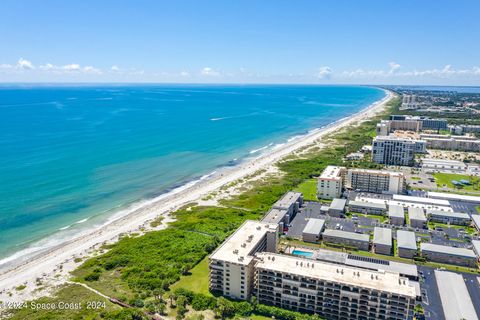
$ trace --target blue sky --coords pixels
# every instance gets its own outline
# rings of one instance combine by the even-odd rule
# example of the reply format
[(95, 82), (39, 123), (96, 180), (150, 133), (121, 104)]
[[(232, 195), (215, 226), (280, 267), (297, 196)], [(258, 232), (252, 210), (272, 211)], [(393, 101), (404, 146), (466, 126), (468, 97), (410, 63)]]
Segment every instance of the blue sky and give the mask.
[(361, 0), (288, 1), (276, 0), (248, 1), (109, 1), (1, 0), (0, 5), (0, 82), (7, 82), (113, 82), (228, 82), (251, 83), (323, 83), (420, 84), (480, 85), (480, 24), (478, 20), (480, 1), (426, 0), (385, 1)]

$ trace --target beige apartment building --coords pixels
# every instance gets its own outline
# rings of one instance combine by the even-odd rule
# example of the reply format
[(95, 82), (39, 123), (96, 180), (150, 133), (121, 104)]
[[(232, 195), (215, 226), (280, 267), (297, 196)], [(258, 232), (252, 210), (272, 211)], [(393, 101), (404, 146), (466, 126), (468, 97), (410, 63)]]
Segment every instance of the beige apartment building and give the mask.
[(240, 226), (224, 243), (213, 252), (209, 258), (210, 280), (209, 286), (211, 291), (234, 299), (240, 299), (245, 300), (250, 298), (253, 288), (254, 266), (254, 254), (258, 252), (275, 252), (278, 238), (277, 225), (248, 220)]
[(347, 172), (345, 182), (345, 188), (358, 191), (376, 193), (399, 194), (404, 193), (406, 187), (404, 174), (400, 172), (364, 169), (349, 169)]
[(271, 305), (300, 312), (315, 313), (328, 319), (363, 319), (367, 320), (386, 319), (408, 319), (412, 317), (415, 300), (419, 293), (419, 284), (395, 273), (369, 270), (317, 261), (291, 256), (268, 253), (258, 253), (255, 269), (255, 280), (256, 296), (259, 303)]
[(346, 167), (331, 166), (327, 166), (322, 173), (318, 180), (317, 193), (318, 198), (326, 199), (341, 198), (342, 192), (346, 170)]

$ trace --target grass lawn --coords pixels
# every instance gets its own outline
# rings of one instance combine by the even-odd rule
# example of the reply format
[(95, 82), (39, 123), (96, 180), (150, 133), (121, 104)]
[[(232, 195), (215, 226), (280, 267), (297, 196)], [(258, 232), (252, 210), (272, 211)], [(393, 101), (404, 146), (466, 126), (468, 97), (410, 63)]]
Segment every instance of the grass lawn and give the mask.
[(295, 191), (303, 193), (304, 197), (304, 200), (313, 201), (318, 201), (317, 194), (317, 180), (313, 178), (314, 179), (309, 179), (300, 184), (296, 189), (295, 187)]
[[(458, 189), (468, 191), (480, 191), (480, 188), (476, 179), (470, 176), (466, 175), (457, 174), (441, 173), (436, 173), (432, 176), (434, 176), (436, 183), (438, 187), (442, 187), (446, 186), (452, 189)], [(459, 187), (454, 185), (451, 180), (461, 181), (459, 180), (466, 180), (470, 181), (471, 185), (463, 185)]]
[(480, 215), (480, 206), (476, 206), (476, 210), (478, 214), (479, 213)]
[(435, 230), (435, 227), (440, 227), (444, 229), (447, 228), (463, 229), (469, 234), (474, 234), (476, 231), (477, 230), (473, 227), (469, 226), (451, 225), (435, 222), (429, 221), (428, 224), (429, 229)]
[(197, 293), (200, 293), (211, 296), (209, 289), (209, 278), (208, 257), (205, 257), (200, 263), (190, 270), (190, 274), (186, 276), (182, 276), (180, 280), (172, 285), (170, 288), (172, 292), (179, 288), (190, 290)]

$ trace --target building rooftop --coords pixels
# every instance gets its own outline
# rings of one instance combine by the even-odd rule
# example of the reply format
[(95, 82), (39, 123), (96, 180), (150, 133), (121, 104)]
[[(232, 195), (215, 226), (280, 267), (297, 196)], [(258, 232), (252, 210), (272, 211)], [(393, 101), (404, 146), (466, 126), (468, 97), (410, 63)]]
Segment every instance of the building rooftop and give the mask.
[(475, 252), (477, 256), (479, 256), (480, 258), (480, 240), (472, 240), (472, 244)]
[(366, 234), (361, 234), (353, 232), (331, 229), (326, 229), (323, 233), (323, 235), (328, 236), (343, 238), (359, 241), (369, 242), (370, 238), (370, 236)]
[(393, 195), (393, 200), (409, 202), (427, 204), (437, 205), (444, 206), (450, 206), (450, 204), (448, 200), (435, 199), (423, 197), (419, 197), (403, 195), (395, 195), (397, 194)]
[(463, 162), (456, 160), (440, 159), (428, 158), (422, 158), (421, 161), (424, 164), (441, 165), (443, 164), (452, 166), (451, 165), (463, 167), (467, 166)]
[(423, 208), (413, 207), (408, 207), (408, 212), (409, 218), (410, 220), (427, 221), (427, 219)]
[(456, 273), (436, 270), (434, 272), (444, 314), (444, 319), (455, 319), (478, 320), (476, 312), (462, 275)]
[(346, 199), (334, 198), (336, 199), (333, 199), (330, 205), (330, 209), (339, 210), (344, 210), (346, 205)]
[(472, 214), (471, 217), (477, 229), (480, 229), (480, 215), (478, 214)]
[(321, 219), (310, 218), (307, 223), (303, 231), (304, 234), (310, 234), (319, 235), (323, 229), (324, 228), (325, 220)]
[(466, 213), (452, 212), (448, 212), (437, 210), (431, 210), (427, 209), (427, 212), (426, 210), (427, 215), (438, 216), (453, 218), (470, 220), (470, 215)]
[(415, 234), (414, 232), (402, 230), (398, 230), (397, 233), (397, 244), (398, 248), (417, 250), (417, 246)]
[(262, 218), (262, 222), (274, 224), (279, 224), (285, 217), (287, 213), (287, 210), (285, 209), (279, 209), (273, 208), (269, 211), (268, 211), (266, 215)]
[(404, 218), (404, 207), (399, 205), (390, 205), (388, 209), (388, 213), (389, 217)]
[(320, 177), (322, 179), (334, 180), (338, 180), (341, 178), (342, 170), (346, 169), (343, 167), (334, 166), (328, 165), (323, 171)]
[(447, 254), (463, 257), (470, 258), (476, 258), (476, 256), (473, 250), (468, 249), (441, 245), (430, 243), (420, 243), (421, 251), (428, 251)]
[(263, 239), (268, 232), (276, 232), (277, 226), (275, 225), (257, 221), (247, 220), (229, 237), (225, 240), (223, 244), (214, 251), (210, 257), (212, 259), (222, 260), (234, 263), (248, 265), (253, 258), (252, 252), (257, 246), (259, 241)]
[(453, 211), (453, 209), (449, 206), (444, 206), (428, 204), (422, 203), (410, 202), (395, 200), (389, 200), (373, 198), (357, 195), (356, 200), (356, 201), (360, 201), (364, 202), (373, 203), (388, 204), (389, 206), (394, 205), (398, 205), (409, 208), (409, 207), (413, 207), (427, 209), (434, 209), (446, 211)]
[(427, 192), (427, 196), (430, 198), (437, 199), (442, 199), (458, 201), (464, 201), (469, 202), (480, 203), (480, 197), (476, 196), (472, 196), (456, 194), (451, 193), (431, 192)]
[(384, 209), (385, 211), (387, 208), (387, 207), (385, 203), (370, 202), (362, 201), (356, 201), (358, 200), (352, 201), (352, 200), (348, 202), (349, 206), (356, 206), (370, 208)]
[(393, 246), (392, 245), (392, 230), (388, 228), (375, 227), (374, 230), (374, 234), (373, 243), (377, 245)]
[(280, 199), (273, 205), (273, 208), (282, 209), (288, 209), (293, 203), (297, 202), (299, 198), (303, 196), (302, 193), (289, 191)]
[(402, 138), (415, 140), (419, 140), (420, 138), (419, 133), (418, 135), (415, 131), (403, 130), (395, 130), (392, 134), (396, 137)]
[(397, 273), (375, 271), (346, 266), (341, 266), (334, 264), (324, 262), (320, 262), (292, 256), (283, 255), (268, 253), (259, 253), (255, 256), (259, 259), (255, 267), (262, 269), (263, 268), (273, 271), (286, 273), (311, 278), (339, 283), (349, 286), (361, 287), (400, 295), (414, 298), (418, 295), (412, 280), (402, 277)]

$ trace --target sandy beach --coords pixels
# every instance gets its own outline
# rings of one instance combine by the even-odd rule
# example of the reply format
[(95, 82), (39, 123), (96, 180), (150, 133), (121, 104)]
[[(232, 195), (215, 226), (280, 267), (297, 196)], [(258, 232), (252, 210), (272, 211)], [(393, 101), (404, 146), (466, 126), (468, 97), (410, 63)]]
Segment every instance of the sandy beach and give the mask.
[[(27, 262), (14, 266), (0, 274), (0, 301), (24, 301), (48, 294), (58, 285), (67, 282), (70, 272), (82, 262), (74, 262), (75, 258), (91, 256), (103, 243), (116, 241), (120, 235), (141, 230), (148, 229), (149, 221), (160, 216), (166, 216), (161, 225), (157, 229), (164, 228), (171, 219), (168, 214), (189, 202), (197, 202), (210, 193), (236, 180), (251, 175), (259, 170), (266, 169), (293, 152), (313, 144), (320, 144), (322, 138), (340, 129), (363, 121), (382, 111), (385, 107), (388, 101), (395, 96), (392, 92), (386, 91), (386, 97), (358, 113), (319, 129), (310, 132), (262, 154), (258, 157), (235, 166), (223, 169), (205, 179), (201, 180), (194, 184), (177, 190), (137, 206), (130, 213), (96, 229), (88, 231), (66, 242), (51, 248), (31, 258)], [(14, 289), (21, 285), (26, 285), (26, 289), (20, 290)], [(42, 283), (43, 290), (38, 290), (38, 282)]]

